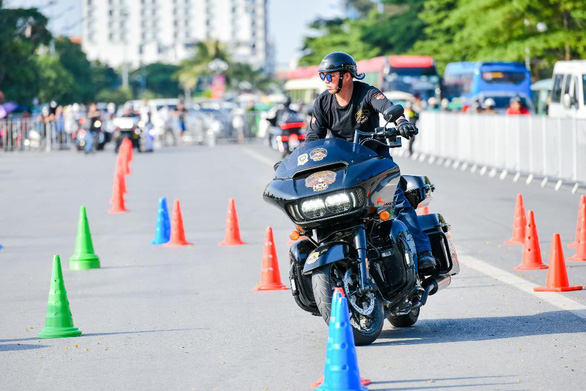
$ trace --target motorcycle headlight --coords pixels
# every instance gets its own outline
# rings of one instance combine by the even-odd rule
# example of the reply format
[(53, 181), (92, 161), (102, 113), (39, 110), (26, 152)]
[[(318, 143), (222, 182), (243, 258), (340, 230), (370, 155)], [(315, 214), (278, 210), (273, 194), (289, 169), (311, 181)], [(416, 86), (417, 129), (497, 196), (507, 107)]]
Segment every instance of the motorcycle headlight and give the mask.
[(312, 197), (301, 201), (300, 203), (292, 203), (287, 206), (289, 213), (295, 221), (312, 220), (324, 217), (331, 217), (351, 211), (362, 207), (364, 203), (364, 195), (361, 187), (348, 190), (340, 191), (321, 196)]
[(351, 209), (352, 204), (349, 195), (344, 192), (343, 193), (339, 193), (328, 196), (325, 200), (325, 205), (328, 210), (333, 213), (342, 213), (347, 211)]
[(324, 202), (321, 198), (315, 198), (302, 202), (301, 206), (301, 210), (304, 216), (309, 219), (313, 219), (318, 218), (324, 216), (326, 212), (326, 208)]

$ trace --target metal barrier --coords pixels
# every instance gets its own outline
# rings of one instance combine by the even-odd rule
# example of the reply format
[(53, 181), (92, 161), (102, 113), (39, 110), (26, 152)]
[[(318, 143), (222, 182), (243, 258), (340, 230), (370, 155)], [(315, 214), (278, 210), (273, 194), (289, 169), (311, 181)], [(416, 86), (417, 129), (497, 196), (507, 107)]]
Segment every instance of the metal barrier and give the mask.
[[(550, 180), (558, 180), (558, 188), (563, 183), (574, 183), (576, 188), (579, 184), (586, 184), (586, 120), (578, 119), (561, 119), (544, 116), (506, 116), (434, 112), (428, 111), (421, 113), (418, 125), (420, 132), (415, 141), (413, 150), (421, 160), (428, 159), (432, 161), (439, 159), (454, 166), (469, 166), (473, 169), (490, 170), (493, 174), (499, 172), (504, 176), (510, 173), (517, 176), (524, 175), (528, 176), (530, 181), (535, 177), (544, 178), (544, 183)], [(407, 142), (394, 154), (403, 154), (407, 152)]]
[(70, 135), (65, 132), (55, 121), (44, 122), (30, 118), (20, 118), (16, 119), (6, 119), (0, 120), (0, 148), (4, 151), (22, 151), (39, 150), (50, 151), (53, 149), (69, 149), (71, 142)]

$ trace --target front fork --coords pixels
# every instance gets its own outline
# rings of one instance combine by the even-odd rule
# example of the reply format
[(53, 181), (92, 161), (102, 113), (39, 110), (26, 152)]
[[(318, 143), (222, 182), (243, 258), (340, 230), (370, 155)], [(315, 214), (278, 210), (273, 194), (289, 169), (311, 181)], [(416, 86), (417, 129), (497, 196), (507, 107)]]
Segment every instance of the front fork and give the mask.
[(360, 287), (358, 290), (358, 294), (365, 294), (371, 291), (372, 288), (369, 282), (369, 272), (367, 262), (367, 242), (366, 237), (365, 226), (362, 224), (356, 228), (354, 235), (354, 244), (356, 251), (357, 249), (360, 274), (359, 279), (360, 277), (359, 283)]

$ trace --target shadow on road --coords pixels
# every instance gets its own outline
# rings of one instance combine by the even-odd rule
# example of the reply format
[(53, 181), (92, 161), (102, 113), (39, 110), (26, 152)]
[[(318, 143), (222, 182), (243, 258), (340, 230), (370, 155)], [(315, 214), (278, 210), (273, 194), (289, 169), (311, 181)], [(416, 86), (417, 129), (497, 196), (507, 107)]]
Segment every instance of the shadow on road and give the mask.
[(16, 351), (29, 350), (36, 349), (45, 348), (48, 346), (44, 345), (30, 345), (17, 343), (15, 344), (0, 344), (0, 352), (11, 351)]
[[(377, 343), (371, 346), (433, 344), (434, 343), (457, 342), (490, 340), (512, 338), (537, 335), (586, 333), (586, 322), (572, 314), (564, 311), (554, 311), (535, 315), (496, 317), (452, 319), (426, 320), (421, 320), (412, 328), (399, 328), (383, 330)], [(387, 338), (391, 341), (383, 341)]]

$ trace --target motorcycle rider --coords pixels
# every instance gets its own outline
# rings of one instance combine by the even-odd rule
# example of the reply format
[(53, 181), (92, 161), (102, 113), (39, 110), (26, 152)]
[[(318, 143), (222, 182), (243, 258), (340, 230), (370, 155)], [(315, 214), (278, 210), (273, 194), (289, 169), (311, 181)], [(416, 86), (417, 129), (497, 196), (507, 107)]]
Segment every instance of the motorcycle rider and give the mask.
[[(324, 81), (327, 90), (321, 93), (315, 100), (310, 126), (306, 138), (306, 143), (325, 138), (329, 129), (333, 137), (345, 139), (352, 142), (355, 129), (366, 131), (371, 131), (379, 126), (379, 112), (388, 121), (391, 116), (391, 109), (393, 105), (380, 90), (375, 87), (353, 79), (362, 80), (366, 75), (357, 73), (356, 61), (349, 55), (342, 52), (333, 52), (324, 57), (318, 69), (320, 78)], [(405, 196), (401, 186), (397, 186), (394, 199), (397, 215), (397, 219), (406, 224), (414, 239), (418, 257), (418, 267), (421, 272), (435, 268), (436, 260), (432, 254), (429, 239), (419, 225), (417, 215)], [(402, 137), (408, 139), (413, 135), (418, 133), (418, 129), (402, 116), (396, 122), (396, 127)], [(383, 148), (376, 152), (387, 158), (392, 159), (388, 148)]]

